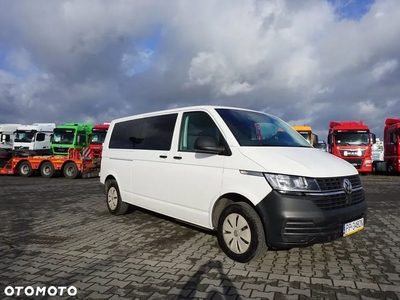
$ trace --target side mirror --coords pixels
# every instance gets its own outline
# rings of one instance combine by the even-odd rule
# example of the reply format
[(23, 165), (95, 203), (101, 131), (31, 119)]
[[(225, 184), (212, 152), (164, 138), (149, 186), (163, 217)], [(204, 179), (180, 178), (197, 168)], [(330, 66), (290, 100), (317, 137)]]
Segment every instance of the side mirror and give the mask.
[(204, 136), (200, 136), (195, 140), (194, 147), (196, 149), (206, 153), (216, 154), (220, 154), (224, 152), (226, 148), (222, 146), (218, 146), (216, 142), (212, 137)]
[(333, 144), (332, 143), (332, 136), (330, 133), (327, 138), (328, 144), (329, 145)]
[(372, 134), (373, 144), (376, 144), (376, 135), (374, 134)]

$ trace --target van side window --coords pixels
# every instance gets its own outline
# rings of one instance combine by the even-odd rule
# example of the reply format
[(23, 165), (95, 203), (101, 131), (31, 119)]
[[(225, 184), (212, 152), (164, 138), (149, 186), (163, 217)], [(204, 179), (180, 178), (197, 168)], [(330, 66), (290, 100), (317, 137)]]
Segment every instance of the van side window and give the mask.
[(137, 145), (136, 149), (157, 150), (170, 150), (174, 131), (175, 126), (177, 118), (177, 114), (169, 114), (171, 115), (166, 115), (144, 118), (142, 121), (144, 122), (142, 128), (143, 140)]
[(223, 146), (223, 138), (221, 133), (218, 128), (214, 122), (208, 114), (204, 112), (188, 112), (183, 114), (180, 133), (179, 151), (190, 152), (196, 152), (196, 149), (194, 148), (195, 140), (200, 136), (207, 136), (211, 137), (215, 139), (218, 145)]
[(174, 129), (177, 118), (177, 114), (170, 114), (168, 115), (156, 116), (116, 123), (111, 136), (109, 146), (110, 149), (135, 149), (158, 150), (170, 150), (171, 146)]
[(140, 135), (141, 127), (142, 123), (142, 119), (138, 119), (136, 120), (132, 120), (121, 122), (115, 124), (112, 133), (109, 144), (109, 149), (135, 149), (137, 144), (143, 139)]

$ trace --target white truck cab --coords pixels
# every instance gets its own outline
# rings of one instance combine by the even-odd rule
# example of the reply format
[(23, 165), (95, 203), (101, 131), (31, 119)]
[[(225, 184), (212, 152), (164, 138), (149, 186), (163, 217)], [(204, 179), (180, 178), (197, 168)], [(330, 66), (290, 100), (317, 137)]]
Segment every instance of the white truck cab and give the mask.
[(238, 108), (214, 106), (197, 106), (162, 111), (117, 119), (112, 121), (104, 143), (101, 165), (100, 182), (106, 195), (106, 201), (109, 212), (115, 216), (126, 213), (130, 205), (156, 212), (199, 227), (217, 231), (217, 237), (220, 247), (231, 259), (243, 263), (262, 255), (269, 248), (287, 249), (332, 241), (362, 230), (365, 226), (367, 214), (367, 203), (358, 172), (350, 163), (313, 147), (287, 123), (277, 117), (261, 112)]
[(11, 150), (13, 149), (15, 134), (16, 129), (20, 126), (22, 125), (20, 124), (0, 124), (0, 148)]
[(51, 136), (56, 125), (55, 123), (35, 123), (31, 125), (22, 125), (18, 127), (15, 133), (14, 147), (12, 148), (15, 150), (30, 150), (34, 151), (38, 155), (52, 155), (51, 146)]

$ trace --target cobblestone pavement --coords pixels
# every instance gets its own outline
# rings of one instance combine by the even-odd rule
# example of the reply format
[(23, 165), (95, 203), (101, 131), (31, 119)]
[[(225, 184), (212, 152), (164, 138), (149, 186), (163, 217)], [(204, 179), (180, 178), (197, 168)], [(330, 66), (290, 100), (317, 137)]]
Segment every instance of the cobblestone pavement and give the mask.
[[(47, 179), (39, 177), (28, 178), (0, 176), (0, 299), (16, 299), (5, 295), (5, 287), (10, 286), (75, 286), (78, 291), (77, 298), (94, 299), (168, 299), (187, 298), (212, 299), (400, 299), (400, 177), (378, 176), (362, 176), (369, 203), (369, 218), (366, 229), (355, 235), (326, 244), (286, 251), (270, 251), (260, 260), (245, 264), (236, 263), (226, 257), (218, 247), (215, 235), (188, 226), (144, 211), (134, 211), (126, 215), (117, 217), (109, 215), (105, 203), (105, 196), (99, 191), (97, 178), (70, 180), (62, 178)], [(57, 299), (43, 295), (42, 299)], [(68, 295), (59, 298), (67, 299)]]

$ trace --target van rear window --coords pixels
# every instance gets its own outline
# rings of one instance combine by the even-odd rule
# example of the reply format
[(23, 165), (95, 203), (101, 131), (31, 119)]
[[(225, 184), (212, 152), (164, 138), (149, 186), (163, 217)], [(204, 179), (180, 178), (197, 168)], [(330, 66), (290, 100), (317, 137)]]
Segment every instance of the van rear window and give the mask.
[(121, 122), (115, 124), (110, 140), (109, 147), (111, 149), (132, 149), (155, 150), (170, 150), (172, 141), (173, 134), (177, 118), (177, 114), (170, 114), (166, 115), (149, 117)]

